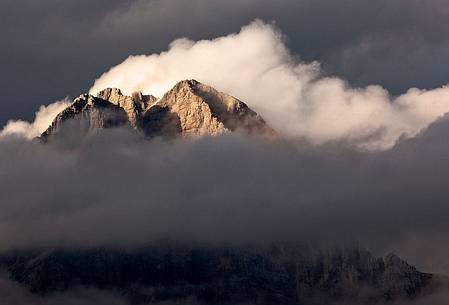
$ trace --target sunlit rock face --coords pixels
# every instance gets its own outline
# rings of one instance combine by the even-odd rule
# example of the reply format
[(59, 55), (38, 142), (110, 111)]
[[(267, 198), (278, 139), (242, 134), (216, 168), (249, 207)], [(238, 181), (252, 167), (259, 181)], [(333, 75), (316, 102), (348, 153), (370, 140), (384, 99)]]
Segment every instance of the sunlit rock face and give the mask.
[(120, 89), (114, 88), (110, 88), (100, 91), (97, 95), (97, 97), (110, 102), (122, 108), (126, 113), (128, 117), (129, 123), (133, 128), (137, 128), (141, 127), (141, 123), (142, 114), (146, 111), (149, 106), (156, 102), (157, 98), (151, 95), (144, 95), (140, 92), (136, 92), (133, 96), (126, 96), (121, 93)]
[(73, 103), (56, 116), (51, 125), (40, 137), (46, 139), (51, 136), (60, 134), (64, 130), (68, 129), (71, 132), (82, 134), (88, 133), (89, 131), (94, 130), (123, 126), (128, 124), (128, 120), (127, 115), (123, 108), (100, 98), (97, 98), (87, 94), (84, 94), (75, 99)]
[(176, 85), (159, 100), (151, 95), (144, 95), (138, 91), (131, 96), (124, 95), (118, 88), (110, 88), (100, 91), (96, 97), (86, 94), (79, 97), (66, 109), (57, 116), (50, 127), (42, 134), (43, 139), (58, 134), (63, 127), (68, 123), (77, 131), (84, 133), (89, 131), (120, 126), (128, 126), (136, 130), (142, 131), (147, 137), (164, 136), (199, 136), (216, 135), (228, 132), (239, 131), (252, 134), (275, 135), (275, 133), (256, 112), (252, 111), (246, 104), (227, 94), (218, 91), (211, 87), (193, 80), (186, 80), (180, 82)]

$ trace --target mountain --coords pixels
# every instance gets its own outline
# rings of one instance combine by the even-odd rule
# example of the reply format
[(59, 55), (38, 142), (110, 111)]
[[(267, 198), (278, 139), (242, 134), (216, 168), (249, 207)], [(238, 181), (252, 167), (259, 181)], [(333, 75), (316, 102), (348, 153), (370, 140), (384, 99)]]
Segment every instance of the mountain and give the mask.
[(123, 95), (119, 89), (108, 88), (99, 92), (96, 97), (86, 94), (80, 96), (56, 117), (49, 128), (42, 134), (41, 138), (46, 139), (61, 133), (66, 129), (72, 132), (76, 131), (82, 134), (99, 129), (123, 126), (127, 126), (143, 132), (145, 136), (150, 137), (162, 136), (167, 137), (217, 135), (225, 132), (240, 131), (252, 134), (261, 134), (274, 135), (275, 133), (256, 112), (252, 110), (243, 102), (227, 94), (218, 91), (211, 87), (194, 80), (184, 80), (177, 84), (160, 99), (150, 95), (144, 95), (138, 91), (131, 96)]
[[(129, 300), (131, 304), (230, 304), (295, 304), (299, 305), (366, 304), (384, 304), (389, 302), (418, 300), (441, 289), (448, 290), (449, 280), (441, 276), (422, 272), (393, 254), (379, 259), (367, 251), (359, 248), (316, 250), (288, 244), (249, 246), (234, 245), (222, 246), (188, 245), (165, 241), (157, 244), (137, 249), (98, 248), (29, 250), (0, 255), (0, 269), (4, 269), (12, 280), (27, 288), (33, 293), (43, 295), (84, 287), (117, 292)], [(68, 134), (86, 134), (107, 128), (122, 127), (133, 129), (148, 137), (199, 137), (237, 131), (250, 134), (277, 135), (259, 115), (238, 99), (194, 80), (184, 80), (177, 84), (160, 98), (138, 92), (128, 96), (116, 88), (108, 88), (101, 91), (95, 96), (85, 94), (75, 99), (73, 103), (56, 116), (50, 127), (40, 137), (45, 140)]]
[(280, 244), (268, 246), (246, 247), (239, 246), (225, 247), (189, 246), (171, 243), (162, 243), (137, 250), (122, 250), (112, 249), (56, 250), (0, 257), (0, 264), (8, 270), (11, 279), (20, 283), (36, 294), (47, 294), (64, 291), (80, 286), (118, 292), (129, 300), (131, 304), (147, 304), (172, 301), (181, 304), (189, 300), (194, 304), (287, 304), (310, 305), (350, 304), (384, 304), (389, 301), (405, 301), (420, 298), (447, 286), (447, 280), (438, 276), (418, 271), (395, 255), (391, 254), (382, 259), (372, 256), (368, 251), (359, 248), (312, 251), (290, 245)]

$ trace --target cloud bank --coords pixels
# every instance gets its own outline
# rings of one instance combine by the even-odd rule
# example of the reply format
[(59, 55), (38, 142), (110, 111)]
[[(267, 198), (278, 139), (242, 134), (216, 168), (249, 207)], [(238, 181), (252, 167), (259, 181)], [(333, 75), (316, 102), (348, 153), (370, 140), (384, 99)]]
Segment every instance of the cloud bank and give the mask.
[[(266, 243), (282, 240), (303, 243), (359, 243), (381, 252), (393, 250), (407, 259), (412, 253), (411, 263), (442, 272), (444, 265), (435, 266), (433, 257), (447, 257), (446, 242), (435, 243), (431, 254), (418, 246), (431, 237), (435, 240), (446, 241), (449, 235), (447, 192), (449, 146), (445, 140), (449, 127), (445, 119), (413, 140), (405, 141), (390, 151), (374, 153), (358, 152), (341, 145), (310, 146), (306, 143), (266, 143), (260, 140), (231, 135), (208, 138), (197, 141), (147, 141), (127, 130), (107, 130), (74, 143), (68, 142), (69, 137), (46, 144), (13, 137), (0, 137), (0, 251), (41, 247), (90, 247), (107, 246), (133, 248), (164, 239), (217, 244)], [(406, 245), (401, 253), (401, 244)]]
[(291, 137), (304, 137), (316, 144), (345, 139), (367, 149), (390, 149), (401, 136), (413, 137), (431, 123), (449, 111), (449, 87), (444, 87), (432, 90), (421, 90), (414, 88), (399, 96), (393, 97), (386, 90), (379, 86), (370, 86), (363, 88), (353, 88), (345, 80), (335, 77), (323, 77), (318, 62), (307, 63), (300, 60), (292, 54), (285, 44), (283, 35), (274, 25), (256, 21), (242, 28), (239, 33), (208, 40), (194, 41), (184, 38), (173, 41), (168, 51), (152, 55), (131, 56), (122, 63), (114, 67), (97, 79), (90, 92), (95, 93), (107, 87), (117, 87), (130, 94), (136, 90), (160, 96), (180, 80), (192, 78), (211, 85), (222, 91), (227, 92), (246, 102), (257, 111), (276, 129)]

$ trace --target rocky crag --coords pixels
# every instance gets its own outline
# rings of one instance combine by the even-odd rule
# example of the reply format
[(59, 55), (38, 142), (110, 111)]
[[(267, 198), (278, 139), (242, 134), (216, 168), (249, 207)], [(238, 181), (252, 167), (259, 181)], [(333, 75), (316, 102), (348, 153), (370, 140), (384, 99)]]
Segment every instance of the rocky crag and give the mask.
[(250, 109), (246, 104), (231, 96), (194, 80), (186, 80), (178, 83), (160, 99), (151, 95), (147, 95), (137, 92), (130, 96), (123, 95), (119, 89), (108, 88), (98, 93), (96, 97), (86, 94), (81, 95), (66, 109), (57, 115), (49, 128), (42, 134), (41, 138), (46, 139), (61, 133), (64, 129), (68, 129), (72, 132), (77, 131), (83, 134), (91, 131), (112, 127), (127, 126), (143, 132), (144, 136), (151, 137), (162, 136), (166, 137), (183, 136), (196, 136), (215, 135), (227, 132), (240, 131), (252, 134), (259, 134), (274, 135), (274, 132), (257, 113)]

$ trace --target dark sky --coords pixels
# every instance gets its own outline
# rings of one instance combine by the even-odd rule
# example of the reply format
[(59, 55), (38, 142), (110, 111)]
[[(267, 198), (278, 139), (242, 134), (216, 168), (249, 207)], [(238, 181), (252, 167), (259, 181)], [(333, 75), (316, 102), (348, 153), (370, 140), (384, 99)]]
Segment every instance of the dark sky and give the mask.
[(449, 5), (447, 0), (269, 0), (163, 0), (107, 0), (88, 1), (84, 0), (2, 0), (0, 4), (0, 24), (1, 38), (0, 59), (2, 92), (1, 99), (0, 126), (10, 119), (31, 119), (38, 106), (69, 96), (76, 96), (88, 90), (95, 79), (109, 68), (119, 63), (131, 54), (148, 54), (165, 50), (173, 39), (185, 36), (194, 39), (212, 38), (237, 31), (255, 18), (276, 22), (286, 36), (289, 47), (306, 61), (319, 60), (327, 73), (337, 75), (346, 79), (356, 87), (374, 83), (382, 85), (396, 94), (415, 86), (423, 88), (434, 88), (448, 83), (449, 75)]

